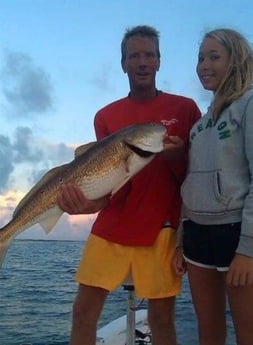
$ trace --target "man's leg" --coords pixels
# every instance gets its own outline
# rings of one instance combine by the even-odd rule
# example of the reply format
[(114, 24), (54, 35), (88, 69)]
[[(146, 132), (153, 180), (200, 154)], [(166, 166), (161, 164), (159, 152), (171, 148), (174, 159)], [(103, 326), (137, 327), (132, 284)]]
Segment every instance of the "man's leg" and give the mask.
[(152, 345), (176, 345), (176, 333), (175, 328), (174, 315), (175, 297), (153, 299), (149, 299), (148, 319), (152, 335)]
[(173, 228), (166, 227), (161, 230), (153, 246), (136, 248), (132, 262), (132, 267), (133, 279), (135, 287), (136, 295), (141, 298), (145, 298), (149, 300), (148, 320), (152, 334), (152, 345), (176, 345), (176, 335), (174, 321), (174, 315), (175, 297), (180, 291), (182, 278), (177, 275), (174, 269), (172, 262), (176, 249), (176, 232)]
[(96, 345), (96, 337), (97, 323), (105, 301), (108, 291), (104, 289), (96, 287), (87, 286), (79, 283), (79, 288), (73, 307), (73, 316), (71, 336), (71, 345)]

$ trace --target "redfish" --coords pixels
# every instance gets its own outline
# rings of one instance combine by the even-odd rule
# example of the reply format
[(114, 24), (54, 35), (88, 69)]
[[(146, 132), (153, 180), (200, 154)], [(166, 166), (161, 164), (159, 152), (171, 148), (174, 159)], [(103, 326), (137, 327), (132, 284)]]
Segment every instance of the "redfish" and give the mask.
[(68, 183), (72, 183), (81, 187), (87, 199), (94, 200), (106, 195), (115, 193), (128, 181), (143, 168), (150, 163), (157, 153), (161, 152), (164, 148), (164, 139), (166, 135), (166, 129), (162, 124), (154, 123), (143, 123), (129, 126), (118, 131), (97, 142), (91, 143), (78, 147), (75, 152), (75, 157), (71, 162), (54, 168), (48, 171), (39, 181), (24, 197), (17, 206), (9, 223), (0, 229), (0, 267), (1, 267), (11, 241), (20, 233), (38, 223), (48, 233), (51, 231), (61, 216), (63, 212), (57, 205), (57, 196), (62, 185)]

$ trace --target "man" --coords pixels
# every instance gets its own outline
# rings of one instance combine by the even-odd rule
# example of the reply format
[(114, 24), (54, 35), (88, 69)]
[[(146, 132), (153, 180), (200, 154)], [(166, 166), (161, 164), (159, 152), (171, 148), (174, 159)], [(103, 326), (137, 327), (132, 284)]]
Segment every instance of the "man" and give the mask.
[[(176, 345), (176, 338), (174, 322), (174, 310), (175, 296), (180, 292), (181, 280), (173, 271), (172, 260), (176, 246), (176, 233), (181, 205), (180, 186), (185, 174), (187, 157), (186, 150), (190, 128), (200, 116), (199, 109), (191, 99), (162, 92), (156, 89), (156, 74), (160, 66), (159, 34), (154, 28), (147, 26), (138, 26), (126, 31), (121, 44), (122, 57), (121, 62), (123, 71), (128, 75), (130, 90), (129, 96), (112, 103), (102, 109), (96, 114), (94, 124), (98, 140), (122, 128), (134, 123), (159, 122), (167, 126), (169, 137), (165, 152), (155, 157), (153, 161), (135, 176), (112, 197), (105, 197), (95, 201), (88, 201), (78, 187), (68, 185), (64, 187), (58, 201), (61, 208), (70, 214), (99, 212), (88, 239), (77, 273), (76, 278), (79, 283), (79, 288), (73, 309), (73, 322), (71, 338), (71, 345), (95, 345), (97, 323), (107, 295), (121, 284), (127, 276), (131, 275), (137, 296), (149, 300), (148, 319), (152, 334), (152, 345)], [(178, 159), (172, 159), (178, 155)]]

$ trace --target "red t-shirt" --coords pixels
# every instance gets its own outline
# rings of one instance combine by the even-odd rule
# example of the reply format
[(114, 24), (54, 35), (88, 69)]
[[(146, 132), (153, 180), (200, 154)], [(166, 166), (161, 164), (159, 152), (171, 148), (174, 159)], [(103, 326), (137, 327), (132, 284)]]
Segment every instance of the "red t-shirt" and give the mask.
[[(137, 246), (148, 246), (153, 244), (159, 232), (167, 220), (173, 228), (177, 228), (181, 208), (180, 187), (185, 175), (187, 163), (187, 153), (184, 157), (177, 161), (170, 161), (158, 155), (112, 197), (108, 206), (100, 211), (93, 225), (91, 232), (96, 235), (110, 241), (124, 245)], [(148, 122), (159, 122), (166, 126), (169, 135), (176, 135), (180, 137), (187, 143), (190, 129), (200, 116), (200, 112), (194, 101), (185, 97), (159, 92), (155, 98), (143, 101), (137, 101), (127, 97), (119, 100), (108, 105), (97, 112), (94, 122), (96, 134), (98, 140), (124, 127), (134, 124)]]

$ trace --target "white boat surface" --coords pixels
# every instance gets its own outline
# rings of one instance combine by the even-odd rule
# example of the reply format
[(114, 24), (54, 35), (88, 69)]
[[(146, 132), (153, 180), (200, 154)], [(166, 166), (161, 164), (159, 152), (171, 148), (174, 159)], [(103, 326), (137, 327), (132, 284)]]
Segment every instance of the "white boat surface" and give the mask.
[(128, 315), (124, 315), (112, 321), (97, 331), (97, 338), (96, 345), (130, 345), (134, 344), (147, 345), (145, 344), (152, 345), (150, 330), (147, 321), (147, 309), (141, 309), (134, 312), (135, 313), (134, 318), (135, 318), (134, 323), (134, 328), (133, 330), (135, 339), (129, 340), (128, 329)]

